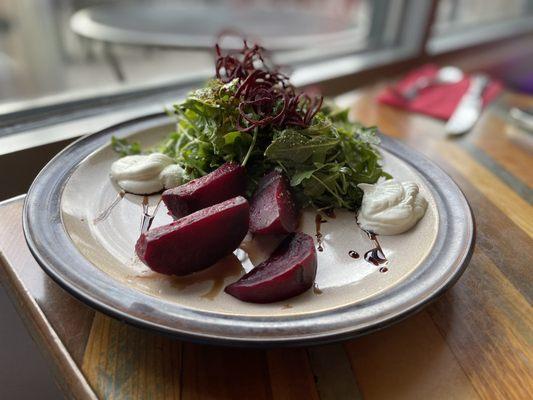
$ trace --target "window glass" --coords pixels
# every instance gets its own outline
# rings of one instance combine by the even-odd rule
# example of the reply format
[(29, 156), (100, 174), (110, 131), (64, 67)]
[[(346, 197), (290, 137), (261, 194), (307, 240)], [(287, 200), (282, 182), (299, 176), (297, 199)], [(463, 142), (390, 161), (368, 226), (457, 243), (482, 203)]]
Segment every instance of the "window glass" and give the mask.
[(433, 33), (436, 35), (455, 32), (458, 30), (480, 27), (500, 22), (511, 21), (515, 19), (522, 18), (532, 13), (532, 0), (441, 0), (438, 4), (436, 19), (433, 28)]
[(134, 1), (74, 0), (1, 0), (0, 5), (0, 104), (52, 95), (78, 93), (97, 93), (102, 90), (117, 90), (151, 84), (157, 84), (213, 74), (213, 39), (222, 29), (233, 28), (259, 38), (283, 63), (309, 62), (334, 55), (350, 53), (374, 48), (379, 45), (372, 37), (371, 20), (377, 16), (372, 11), (371, 2), (364, 0), (230, 0), (166, 1), (156, 0)]

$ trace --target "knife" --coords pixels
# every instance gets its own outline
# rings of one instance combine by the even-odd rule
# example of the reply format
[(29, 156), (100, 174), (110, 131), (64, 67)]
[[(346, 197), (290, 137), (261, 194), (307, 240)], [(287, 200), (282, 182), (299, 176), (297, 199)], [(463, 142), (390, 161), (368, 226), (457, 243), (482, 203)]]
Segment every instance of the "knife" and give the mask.
[(449, 135), (459, 135), (468, 131), (474, 126), (480, 115), (482, 110), (482, 95), (484, 90), (490, 81), (486, 75), (481, 74), (477, 74), (472, 76), (469, 86), (465, 94), (464, 94), (445, 127), (446, 131)]

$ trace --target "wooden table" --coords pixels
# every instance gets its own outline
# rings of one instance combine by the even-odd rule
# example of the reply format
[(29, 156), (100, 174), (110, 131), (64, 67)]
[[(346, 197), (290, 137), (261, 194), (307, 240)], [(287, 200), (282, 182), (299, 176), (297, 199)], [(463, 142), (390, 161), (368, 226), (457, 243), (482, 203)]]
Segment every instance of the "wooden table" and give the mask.
[(21, 228), (22, 198), (13, 199), (0, 207), (1, 280), (13, 298), (33, 335), (53, 362), (58, 380), (68, 395), (75, 398), (138, 399), (343, 399), (533, 399), (532, 357), (533, 327), (531, 272), (533, 264), (533, 144), (533, 138), (506, 123), (505, 108), (512, 104), (533, 105), (531, 98), (506, 93), (485, 112), (473, 132), (454, 140), (445, 138), (442, 122), (419, 116), (374, 103), (377, 86), (356, 92), (353, 101), (353, 115), (366, 124), (378, 125), (387, 134), (400, 139), (433, 159), (453, 177), (469, 199), (477, 221), (477, 246), (469, 267), (455, 286), (417, 315), (382, 331), (342, 343), (319, 347), (290, 349), (256, 350), (214, 347), (181, 342), (132, 327), (94, 311), (73, 298), (48, 278), (32, 258), (25, 244)]

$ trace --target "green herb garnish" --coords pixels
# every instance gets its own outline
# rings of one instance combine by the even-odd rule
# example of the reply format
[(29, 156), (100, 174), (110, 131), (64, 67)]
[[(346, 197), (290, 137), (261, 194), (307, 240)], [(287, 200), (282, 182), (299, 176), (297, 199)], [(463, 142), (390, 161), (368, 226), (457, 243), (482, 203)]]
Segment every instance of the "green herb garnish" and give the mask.
[[(176, 130), (162, 143), (154, 149), (171, 157), (185, 170), (185, 181), (205, 175), (229, 161), (237, 162), (246, 167), (249, 182), (247, 195), (251, 196), (260, 178), (275, 167), (282, 170), (289, 179), (295, 195), (302, 207), (312, 206), (318, 209), (324, 209), (337, 207), (355, 210), (360, 206), (363, 193), (356, 185), (360, 183), (374, 183), (381, 177), (391, 177), (381, 168), (379, 152), (373, 147), (379, 143), (375, 127), (368, 127), (348, 121), (348, 110), (340, 109), (332, 105), (322, 105), (322, 100), (296, 94), (285, 76), (263, 65), (259, 66), (249, 60), (263, 60), (259, 47), (249, 48), (245, 41), (241, 66), (235, 55), (222, 56), (218, 47), (217, 78), (210, 81), (204, 88), (193, 91), (182, 102), (175, 104), (172, 111), (177, 118)], [(129, 143), (123, 139), (112, 138), (112, 147), (121, 155), (138, 154), (142, 151), (137, 143)]]

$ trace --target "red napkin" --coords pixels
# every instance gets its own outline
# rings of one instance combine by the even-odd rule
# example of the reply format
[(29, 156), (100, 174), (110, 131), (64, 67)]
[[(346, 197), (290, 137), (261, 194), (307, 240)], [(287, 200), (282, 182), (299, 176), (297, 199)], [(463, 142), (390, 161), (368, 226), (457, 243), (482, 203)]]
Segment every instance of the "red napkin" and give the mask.
[[(388, 87), (378, 95), (378, 101), (382, 103), (402, 108), (448, 121), (460, 100), (467, 90), (469, 86), (470, 77), (467, 75), (459, 82), (451, 84), (433, 85), (422, 90), (418, 93), (417, 97), (409, 101), (402, 98), (396, 92), (398, 91), (402, 92), (409, 88), (416, 81), (422, 77), (426, 77), (431, 78), (436, 75), (439, 67), (433, 64), (427, 64), (419, 68), (410, 72), (393, 87)], [(492, 80), (485, 89), (483, 95), (483, 105), (485, 106), (495, 99), (502, 90), (502, 86), (500, 82)]]

